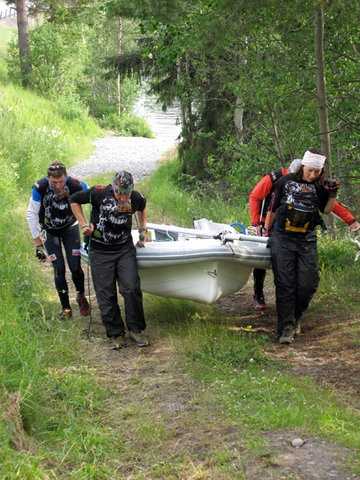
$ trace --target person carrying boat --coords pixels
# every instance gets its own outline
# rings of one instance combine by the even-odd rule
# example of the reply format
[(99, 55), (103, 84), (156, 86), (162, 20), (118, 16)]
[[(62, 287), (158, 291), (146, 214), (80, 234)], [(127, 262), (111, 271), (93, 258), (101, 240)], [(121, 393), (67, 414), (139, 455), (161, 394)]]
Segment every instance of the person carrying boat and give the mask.
[(41, 262), (45, 262), (48, 257), (53, 267), (55, 284), (62, 307), (59, 319), (64, 320), (72, 316), (72, 310), (70, 305), (67, 280), (65, 274), (66, 270), (62, 247), (65, 251), (67, 261), (77, 293), (76, 300), (79, 306), (81, 315), (86, 316), (90, 314), (90, 308), (84, 293), (85, 292), (84, 283), (85, 276), (81, 267), (80, 244), (80, 237), (78, 223), (70, 207), (69, 200), (71, 193), (88, 189), (87, 184), (67, 175), (66, 167), (60, 162), (54, 162), (49, 165), (46, 176), (35, 183), (32, 188), (32, 193), (27, 212), (28, 225), (36, 247), (36, 258)]
[[(84, 235), (89, 237), (88, 246), (88, 252), (93, 282), (102, 321), (106, 330), (106, 334), (114, 344), (111, 348), (120, 348), (126, 344), (125, 326), (118, 303), (117, 286), (124, 299), (125, 317), (129, 338), (141, 347), (151, 344), (143, 335), (146, 325), (143, 307), (143, 298), (141, 289), (136, 256), (136, 251), (131, 233), (132, 227), (132, 215), (137, 214), (139, 228), (139, 239), (138, 246), (144, 246), (147, 220), (145, 197), (134, 189), (133, 177), (129, 172), (122, 170), (116, 174), (111, 185), (103, 186), (93, 186), (89, 190), (75, 193), (70, 199), (70, 205), (75, 216), (78, 220)], [(86, 219), (83, 209), (83, 204), (91, 204), (90, 222)]]
[[(265, 227), (264, 229), (266, 215), (270, 204), (271, 195), (277, 182), (281, 177), (290, 173), (296, 173), (301, 166), (301, 159), (294, 159), (291, 163), (288, 169), (280, 169), (264, 175), (263, 177), (253, 189), (249, 197), (249, 203), (251, 222), (253, 229), (253, 234), (261, 236), (265, 234)], [(268, 307), (265, 301), (264, 290), (264, 285), (266, 274), (266, 269), (253, 269), (253, 301), (254, 309), (258, 311), (264, 310)], [(354, 233), (360, 229), (360, 224), (348, 209), (342, 204), (336, 201), (331, 212), (349, 226), (350, 232)]]
[(319, 211), (325, 214), (330, 213), (333, 208), (338, 189), (338, 180), (323, 178), (323, 168), (326, 157), (320, 152), (314, 149), (310, 149), (304, 153), (299, 172), (288, 174), (279, 179), (273, 192), (271, 202), (265, 224), (266, 229), (271, 232), (271, 251), (272, 265), (276, 290), (276, 303), (278, 318), (278, 325), (279, 343), (288, 344), (293, 341), (301, 318), (317, 289), (319, 282), (316, 227), (320, 224)]

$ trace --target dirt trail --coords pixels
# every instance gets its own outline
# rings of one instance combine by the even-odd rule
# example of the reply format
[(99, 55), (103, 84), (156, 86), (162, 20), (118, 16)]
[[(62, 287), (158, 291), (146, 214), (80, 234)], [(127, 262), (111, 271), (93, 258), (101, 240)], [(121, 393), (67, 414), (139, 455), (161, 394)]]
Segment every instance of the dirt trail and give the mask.
[[(305, 443), (300, 449), (292, 447), (292, 440), (302, 436), (300, 432), (291, 430), (271, 432), (263, 435), (269, 451), (266, 458), (250, 459), (242, 445), (241, 426), (224, 420), (223, 415), (215, 405), (209, 405), (207, 410), (201, 404), (201, 415), (208, 410), (208, 418), (200, 422), (194, 421), (198, 417), (196, 404), (191, 401), (196, 390), (200, 387), (192, 382), (177, 366), (177, 358), (172, 345), (159, 331), (148, 329), (152, 344), (149, 348), (140, 349), (131, 344), (117, 353), (110, 349), (100, 320), (95, 299), (93, 297), (93, 320), (89, 339), (84, 335), (87, 346), (83, 351), (81, 360), (95, 370), (98, 377), (115, 395), (121, 397), (121, 405), (111, 413), (116, 418), (124, 404), (130, 406), (142, 399), (151, 399), (152, 414), (161, 422), (165, 423), (172, 432), (171, 437), (163, 447), (165, 452), (175, 452), (180, 447), (191, 456), (195, 466), (201, 456), (213, 451), (226, 451), (231, 456), (233, 465), (248, 480), (277, 480), (284, 479), (307, 480), (359, 480), (360, 476), (350, 473), (346, 466), (346, 459), (350, 453), (347, 449), (338, 447), (317, 437), (302, 437)], [(252, 307), (252, 284), (251, 279), (242, 291), (217, 302), (214, 307), (232, 315), (235, 327), (243, 328), (251, 324), (251, 335), (259, 333), (268, 335), (272, 341), (268, 348), (268, 353), (292, 367), (295, 375), (308, 376), (321, 385), (334, 388), (355, 408), (359, 408), (359, 373), (358, 368), (360, 353), (352, 348), (340, 357), (344, 344), (339, 341), (337, 329), (325, 316), (304, 320), (303, 331), (293, 345), (284, 348), (278, 345), (276, 337), (276, 319), (272, 281), (269, 277), (265, 291), (270, 308), (264, 312), (255, 312)], [(88, 319), (80, 319), (84, 327), (83, 334), (87, 331)], [(138, 379), (141, 388), (134, 390), (134, 378)], [(229, 476), (221, 477), (217, 469), (216, 478), (228, 480)], [(211, 477), (185, 477), (183, 479)]]

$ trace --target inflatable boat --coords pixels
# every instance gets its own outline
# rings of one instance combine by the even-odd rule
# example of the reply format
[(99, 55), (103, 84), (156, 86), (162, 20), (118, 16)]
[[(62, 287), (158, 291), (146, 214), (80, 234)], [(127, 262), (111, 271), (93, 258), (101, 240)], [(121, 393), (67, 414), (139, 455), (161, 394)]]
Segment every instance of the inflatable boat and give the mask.
[[(195, 224), (196, 228), (188, 229), (171, 225), (148, 223), (148, 236), (144, 248), (137, 248), (137, 257), (142, 291), (155, 295), (196, 301), (211, 304), (240, 290), (247, 282), (253, 268), (271, 269), (271, 262), (270, 251), (267, 238), (253, 236), (238, 232), (231, 226), (216, 224), (205, 220), (211, 224)], [(82, 258), (88, 263), (89, 256), (84, 244), (81, 249)], [(138, 242), (138, 231), (134, 229), (133, 234), (134, 244)]]

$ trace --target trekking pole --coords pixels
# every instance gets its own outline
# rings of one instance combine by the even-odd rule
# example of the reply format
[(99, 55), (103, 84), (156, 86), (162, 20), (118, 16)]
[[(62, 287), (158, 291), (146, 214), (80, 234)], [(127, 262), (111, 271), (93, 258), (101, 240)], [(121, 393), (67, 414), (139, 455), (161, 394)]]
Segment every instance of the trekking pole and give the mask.
[[(90, 260), (89, 262), (88, 260), (86, 269), (87, 273), (87, 281), (88, 295), (90, 307), (90, 311), (89, 320), (87, 331), (87, 338), (89, 342), (90, 340), (90, 336), (92, 320), (92, 304), (91, 300), (90, 283)], [(90, 253), (91, 235), (89, 238), (88, 249), (88, 253), (90, 259)]]
[[(90, 286), (90, 256), (91, 238), (91, 234), (89, 237), (87, 252), (88, 250), (88, 259), (86, 271), (87, 271), (87, 275), (88, 293), (90, 309), (89, 321), (88, 325), (87, 334), (87, 338), (89, 342), (90, 340), (90, 336), (92, 321), (92, 308)], [(92, 206), (91, 197), (91, 191), (90, 193), (89, 200), (90, 208), (90, 220), (91, 218), (91, 204)]]

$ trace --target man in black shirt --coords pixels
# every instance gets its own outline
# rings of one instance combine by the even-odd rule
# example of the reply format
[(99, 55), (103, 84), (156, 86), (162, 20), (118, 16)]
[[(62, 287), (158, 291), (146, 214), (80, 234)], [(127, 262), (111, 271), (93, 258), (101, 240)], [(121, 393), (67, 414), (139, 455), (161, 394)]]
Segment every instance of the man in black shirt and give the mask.
[[(133, 176), (128, 172), (120, 171), (115, 176), (112, 185), (102, 186), (95, 186), (86, 191), (78, 192), (71, 196), (70, 203), (73, 212), (78, 220), (84, 235), (89, 236), (89, 245), (88, 250), (93, 282), (102, 320), (108, 337), (115, 340), (115, 344), (119, 347), (125, 343), (125, 328), (117, 298), (117, 283), (124, 300), (126, 322), (129, 338), (139, 346), (147, 346), (150, 342), (141, 334), (146, 327), (136, 256), (136, 251), (131, 233), (132, 225), (132, 215), (136, 214), (138, 219), (140, 234), (140, 240), (144, 240), (147, 220), (145, 196), (134, 190)], [(91, 217), (89, 223), (85, 217), (82, 204), (91, 204)]]

